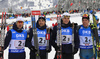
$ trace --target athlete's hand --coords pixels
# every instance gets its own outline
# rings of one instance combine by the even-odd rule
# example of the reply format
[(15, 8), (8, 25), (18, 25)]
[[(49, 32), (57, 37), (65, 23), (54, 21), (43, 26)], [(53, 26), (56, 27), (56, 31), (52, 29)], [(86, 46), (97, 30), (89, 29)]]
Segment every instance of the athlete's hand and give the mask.
[(50, 49), (45, 51), (49, 53), (51, 50), (52, 49)]
[(60, 47), (56, 46), (55, 49), (56, 51), (60, 49)]
[(74, 50), (73, 54), (76, 54), (78, 52), (78, 48), (74, 48)]
[(33, 45), (30, 49), (32, 52), (37, 52), (37, 51)]

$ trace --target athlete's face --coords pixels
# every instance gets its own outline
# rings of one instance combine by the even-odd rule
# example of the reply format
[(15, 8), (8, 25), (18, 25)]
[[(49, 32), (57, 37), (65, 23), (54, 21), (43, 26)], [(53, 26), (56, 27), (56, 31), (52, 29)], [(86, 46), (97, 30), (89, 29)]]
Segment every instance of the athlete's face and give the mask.
[(19, 29), (21, 29), (23, 26), (23, 21), (17, 21), (16, 24)]
[(46, 22), (42, 19), (39, 19), (38, 23), (40, 27), (41, 25), (41, 27), (45, 25)]
[(100, 20), (96, 20), (97, 25), (99, 21)]
[(69, 22), (69, 17), (65, 17), (62, 19), (64, 24), (68, 24)]
[(82, 22), (84, 27), (88, 27), (89, 25), (89, 20), (87, 19), (83, 19)]

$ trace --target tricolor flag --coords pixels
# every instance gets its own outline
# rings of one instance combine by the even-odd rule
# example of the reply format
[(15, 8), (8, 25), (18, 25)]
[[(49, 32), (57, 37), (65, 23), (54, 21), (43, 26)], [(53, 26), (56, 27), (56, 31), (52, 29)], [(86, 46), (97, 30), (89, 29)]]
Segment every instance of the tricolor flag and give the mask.
[(57, 7), (57, 3), (54, 7), (56, 8)]

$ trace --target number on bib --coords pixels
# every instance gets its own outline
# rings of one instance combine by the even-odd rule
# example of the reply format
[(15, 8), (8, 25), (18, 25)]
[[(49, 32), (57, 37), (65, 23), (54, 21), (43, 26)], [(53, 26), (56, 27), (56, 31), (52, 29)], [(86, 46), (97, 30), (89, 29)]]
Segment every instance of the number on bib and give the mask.
[(72, 42), (72, 38), (71, 35), (62, 35), (62, 43), (68, 44)]
[(90, 36), (85, 37), (87, 36), (80, 36), (80, 45), (82, 45), (87, 46), (92, 45), (92, 37)]
[(46, 44), (46, 42), (45, 37), (40, 37), (38, 38), (39, 42), (39, 45), (42, 46)]
[(14, 45), (17, 49), (21, 49), (24, 48), (25, 44), (25, 40), (15, 40), (14, 42), (15, 44)]

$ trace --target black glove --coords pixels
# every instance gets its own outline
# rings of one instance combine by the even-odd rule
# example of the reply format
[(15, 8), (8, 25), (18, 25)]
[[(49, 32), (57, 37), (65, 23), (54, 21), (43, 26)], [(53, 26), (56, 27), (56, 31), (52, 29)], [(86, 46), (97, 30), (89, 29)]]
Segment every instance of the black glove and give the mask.
[(74, 48), (74, 50), (73, 54), (76, 54), (78, 52), (78, 48)]
[(37, 51), (33, 45), (30, 49), (32, 52), (37, 52)]
[(56, 51), (61, 48), (57, 46), (55, 48)]
[(51, 50), (52, 49), (49, 49), (45, 51), (49, 53)]

